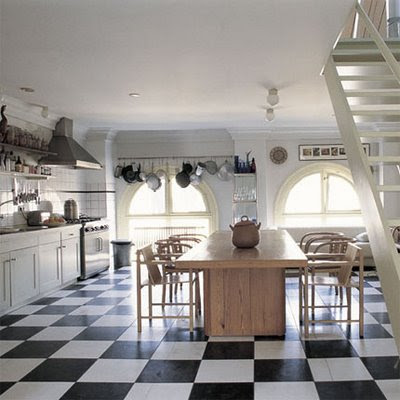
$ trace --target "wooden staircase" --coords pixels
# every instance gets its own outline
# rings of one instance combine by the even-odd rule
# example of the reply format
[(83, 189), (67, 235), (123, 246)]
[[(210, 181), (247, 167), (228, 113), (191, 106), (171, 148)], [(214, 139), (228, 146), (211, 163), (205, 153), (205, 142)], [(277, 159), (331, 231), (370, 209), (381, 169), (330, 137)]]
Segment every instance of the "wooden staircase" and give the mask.
[[(382, 150), (373, 156), (366, 155), (361, 144), (366, 141), (373, 141), (381, 149), (388, 147), (387, 144), (392, 142), (397, 144), (400, 140), (400, 40), (383, 40), (361, 6), (357, 3), (356, 10), (366, 27), (372, 39), (348, 39), (339, 41), (330, 56), (324, 69), (324, 75), (333, 106), (337, 122), (347, 154), (349, 166), (352, 172), (355, 187), (358, 194), (365, 224), (376, 265), (398, 349), (400, 350), (400, 258), (389, 228), (400, 225), (400, 217), (385, 215), (385, 199), (400, 192), (400, 174), (390, 174), (396, 177), (396, 182), (378, 182), (371, 170), (372, 166), (378, 167), (382, 172), (393, 167), (394, 173), (400, 163), (400, 154), (385, 154)], [(389, 129), (379, 130), (378, 126), (389, 126)]]

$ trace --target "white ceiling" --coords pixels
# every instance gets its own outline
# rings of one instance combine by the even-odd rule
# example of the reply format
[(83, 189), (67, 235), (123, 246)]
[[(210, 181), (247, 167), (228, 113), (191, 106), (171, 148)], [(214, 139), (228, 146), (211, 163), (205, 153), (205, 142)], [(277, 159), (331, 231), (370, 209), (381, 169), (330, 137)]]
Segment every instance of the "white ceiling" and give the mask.
[[(279, 89), (281, 101), (276, 111), (274, 126), (319, 126), (334, 125), (331, 106), (323, 78), (319, 74), (353, 4), (354, 0), (140, 0), (1, 0), (1, 70), (0, 83), (7, 95), (33, 102), (48, 105), (52, 110), (93, 126), (109, 126), (118, 129), (175, 129), (253, 127), (263, 127), (266, 88), (275, 86)], [(34, 94), (24, 94), (17, 89), (22, 86), (29, 86), (35, 89)], [(137, 99), (129, 98), (128, 92), (141, 92), (141, 97)]]

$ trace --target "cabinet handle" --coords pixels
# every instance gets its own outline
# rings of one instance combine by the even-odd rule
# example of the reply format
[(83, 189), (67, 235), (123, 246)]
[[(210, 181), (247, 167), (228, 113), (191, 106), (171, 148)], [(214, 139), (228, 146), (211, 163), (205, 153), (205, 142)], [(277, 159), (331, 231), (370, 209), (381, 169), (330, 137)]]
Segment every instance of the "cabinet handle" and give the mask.
[(69, 236), (74, 236), (74, 233), (69, 233)]
[(57, 248), (57, 256), (56, 254), (57, 258), (57, 280), (60, 280), (60, 267), (61, 259), (60, 254), (61, 248), (59, 245)]
[(34, 265), (33, 263), (34, 271), (33, 269), (34, 275), (34, 287), (36, 290), (36, 255), (34, 252), (33, 257), (33, 261)]
[[(4, 265), (3, 272), (3, 293), (4, 293), (3, 297), (3, 301), (5, 302), (7, 301), (6, 286), (6, 269)], [(8, 261), (7, 259), (6, 261)]]
[(16, 261), (18, 259), (14, 258), (12, 258), (8, 261), (12, 262), (10, 261)]
[(103, 249), (103, 238), (99, 237), (99, 241), (100, 249), (98, 250), (102, 251)]

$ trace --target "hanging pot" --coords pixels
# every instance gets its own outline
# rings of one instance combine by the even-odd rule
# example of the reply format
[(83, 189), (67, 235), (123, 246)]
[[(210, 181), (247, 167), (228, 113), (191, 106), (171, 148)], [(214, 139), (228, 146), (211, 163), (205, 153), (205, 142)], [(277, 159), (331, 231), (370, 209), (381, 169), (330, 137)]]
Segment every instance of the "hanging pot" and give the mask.
[(122, 176), (125, 181), (130, 184), (135, 182), (136, 180), (136, 171), (133, 170), (133, 168), (132, 164), (129, 164), (129, 165), (123, 168), (122, 171)]
[(190, 175), (193, 170), (193, 168), (191, 164), (189, 163), (183, 163), (182, 166), (182, 170), (187, 173), (186, 174)]
[(178, 173), (175, 178), (178, 185), (182, 188), (186, 188), (190, 183), (190, 179), (189, 174), (184, 171), (182, 171)]
[(217, 165), (214, 160), (210, 160), (206, 162), (205, 161), (205, 166), (206, 170), (209, 174), (214, 175), (217, 173), (218, 169)]
[(233, 179), (234, 173), (234, 169), (233, 165), (226, 160), (220, 167), (217, 173), (218, 178), (223, 181), (229, 181)]
[(190, 183), (195, 186), (199, 185), (201, 182), (201, 177), (196, 174), (197, 173), (192, 173), (189, 178), (190, 179)]
[(136, 171), (135, 172), (135, 180), (136, 182), (140, 182), (140, 183), (144, 181), (141, 177), (141, 165), (139, 162), (139, 164)]
[(161, 181), (161, 180), (153, 171), (153, 163), (152, 165), (152, 172), (146, 176), (146, 183), (149, 188), (150, 189), (154, 191), (154, 192), (160, 188), (162, 184)]
[(198, 163), (195, 170), (195, 174), (200, 177), (201, 175), (202, 177), (202, 175), (206, 169), (206, 164), (201, 162), (198, 162)]
[(115, 168), (114, 173), (114, 177), (119, 179), (121, 177), (123, 168), (119, 163)]

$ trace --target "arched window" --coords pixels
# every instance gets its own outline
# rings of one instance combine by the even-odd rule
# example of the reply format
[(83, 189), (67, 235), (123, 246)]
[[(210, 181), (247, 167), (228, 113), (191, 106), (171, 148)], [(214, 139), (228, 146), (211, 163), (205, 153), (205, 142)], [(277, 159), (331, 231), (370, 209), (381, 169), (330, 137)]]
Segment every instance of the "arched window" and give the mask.
[(354, 188), (350, 171), (341, 165), (328, 163), (319, 163), (304, 167), (288, 178), (282, 187), (276, 199), (275, 210), (276, 224), (287, 226), (336, 226), (363, 225), (360, 207), (357, 194)]
[(119, 207), (118, 230), (121, 237), (128, 237), (139, 247), (156, 240), (166, 238), (173, 234), (199, 233), (207, 235), (216, 229), (217, 223), (217, 210), (215, 198), (207, 185), (203, 183), (197, 186), (190, 185), (186, 188), (181, 188), (176, 182), (175, 177), (171, 175), (168, 180), (165, 176), (161, 178), (162, 184), (161, 188), (154, 192), (148, 188), (146, 183), (130, 185), (124, 194)]

